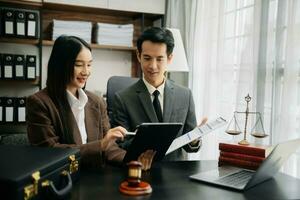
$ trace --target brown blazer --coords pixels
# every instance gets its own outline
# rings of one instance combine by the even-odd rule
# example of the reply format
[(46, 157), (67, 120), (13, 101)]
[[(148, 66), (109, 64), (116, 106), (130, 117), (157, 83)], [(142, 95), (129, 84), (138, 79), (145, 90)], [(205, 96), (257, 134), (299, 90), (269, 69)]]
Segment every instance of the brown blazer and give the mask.
[(67, 119), (74, 125), (72, 131), (75, 143), (76, 144), (65, 144), (61, 139), (64, 123), (63, 125), (57, 108), (47, 93), (47, 89), (43, 89), (27, 98), (26, 107), (26, 111), (27, 131), (29, 140), (32, 145), (39, 146), (61, 147), (66, 148), (71, 147), (80, 148), (81, 158), (84, 164), (91, 166), (101, 166), (105, 160), (116, 162), (121, 162), (125, 155), (126, 151), (122, 150), (116, 143), (112, 143), (107, 149), (102, 149), (101, 140), (110, 128), (109, 122), (106, 110), (106, 106), (104, 100), (91, 93), (92, 92), (85, 91), (88, 97), (88, 101), (85, 107), (85, 123), (87, 135), (87, 144), (82, 144), (80, 132), (72, 112), (67, 113)]

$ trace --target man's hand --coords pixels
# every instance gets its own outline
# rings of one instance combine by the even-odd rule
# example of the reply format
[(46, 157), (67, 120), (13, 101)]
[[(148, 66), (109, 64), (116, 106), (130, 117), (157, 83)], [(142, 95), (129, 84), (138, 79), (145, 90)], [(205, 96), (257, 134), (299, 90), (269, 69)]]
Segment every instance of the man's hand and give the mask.
[(138, 161), (142, 163), (142, 170), (146, 170), (145, 171), (150, 169), (152, 164), (153, 159), (156, 153), (156, 151), (150, 150), (146, 150), (145, 152), (141, 154), (138, 158)]
[[(203, 143), (200, 141), (201, 139), (202, 138), (194, 140), (188, 144), (190, 144), (190, 145), (194, 147), (194, 146), (198, 146), (201, 145), (200, 142)], [(208, 119), (209, 118), (205, 117), (201, 120), (201, 123), (197, 126), (199, 127), (205, 125)]]
[(209, 118), (205, 117), (200, 121), (202, 122), (198, 125), (199, 127), (205, 125), (208, 119)]

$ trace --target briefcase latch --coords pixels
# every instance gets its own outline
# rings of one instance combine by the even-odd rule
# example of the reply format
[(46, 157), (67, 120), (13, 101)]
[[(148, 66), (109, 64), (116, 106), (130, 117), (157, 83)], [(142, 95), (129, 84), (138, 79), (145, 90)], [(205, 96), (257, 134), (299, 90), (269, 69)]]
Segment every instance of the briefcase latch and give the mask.
[(69, 173), (71, 174), (77, 172), (79, 167), (79, 163), (77, 159), (76, 161), (75, 155), (70, 155), (69, 158), (70, 164), (69, 169)]
[(33, 184), (31, 184), (25, 187), (24, 190), (24, 200), (28, 200), (32, 198), (38, 194), (38, 184), (40, 177), (40, 172), (38, 171), (36, 172), (34, 172), (31, 177), (32, 177), (33, 181)]

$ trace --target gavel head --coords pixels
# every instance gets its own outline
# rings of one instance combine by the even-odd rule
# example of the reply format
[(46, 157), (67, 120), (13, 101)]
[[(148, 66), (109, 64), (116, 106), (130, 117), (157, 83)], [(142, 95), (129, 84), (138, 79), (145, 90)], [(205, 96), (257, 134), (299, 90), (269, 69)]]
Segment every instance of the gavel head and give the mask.
[(141, 182), (142, 166), (141, 162), (135, 161), (129, 161), (131, 162), (127, 163), (128, 169), (128, 175), (127, 179), (129, 186), (133, 186), (132, 187), (136, 186)]

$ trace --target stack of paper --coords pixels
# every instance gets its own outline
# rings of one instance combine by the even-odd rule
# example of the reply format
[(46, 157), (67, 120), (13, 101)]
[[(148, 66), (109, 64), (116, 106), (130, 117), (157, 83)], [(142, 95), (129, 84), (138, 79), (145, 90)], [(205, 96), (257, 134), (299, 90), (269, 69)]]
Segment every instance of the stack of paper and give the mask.
[(64, 34), (65, 35), (76, 36), (81, 38), (86, 41), (86, 42), (91, 43), (92, 29), (92, 24), (91, 22), (77, 21), (71, 21), (57, 20), (53, 20), (53, 32), (52, 39), (54, 40), (59, 37), (59, 36)]
[(98, 44), (105, 45), (110, 45), (121, 46), (132, 47), (133, 34), (134, 28), (133, 24), (120, 25), (116, 24), (101, 23), (97, 23), (97, 36), (96, 40)]

